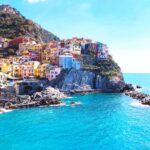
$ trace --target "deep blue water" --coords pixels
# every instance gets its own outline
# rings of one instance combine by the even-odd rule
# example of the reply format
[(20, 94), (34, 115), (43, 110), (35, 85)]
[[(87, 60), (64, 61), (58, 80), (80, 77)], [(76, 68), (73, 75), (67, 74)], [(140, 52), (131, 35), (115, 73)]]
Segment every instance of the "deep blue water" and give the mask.
[[(79, 101), (83, 104), (75, 107), (66, 106), (62, 107), (36, 108), (32, 109), (20, 110), (2, 114), (0, 114), (0, 150), (150, 150), (150, 107), (144, 107), (132, 105), (133, 100), (132, 99), (121, 94), (89, 94), (91, 95), (79, 96), (75, 96), (71, 99), (66, 100), (67, 102), (72, 100), (75, 101)], [(140, 85), (144, 87), (143, 90), (148, 93), (150, 93), (150, 74), (125, 74), (125, 80), (131, 83)]]

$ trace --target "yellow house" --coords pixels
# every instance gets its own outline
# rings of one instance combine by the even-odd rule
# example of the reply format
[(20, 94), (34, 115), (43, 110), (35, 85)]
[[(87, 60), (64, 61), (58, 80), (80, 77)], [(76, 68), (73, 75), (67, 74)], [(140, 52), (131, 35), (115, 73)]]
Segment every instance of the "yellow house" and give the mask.
[(11, 64), (9, 63), (3, 63), (2, 67), (1, 68), (1, 72), (6, 73), (10, 73), (11, 71)]
[(34, 71), (34, 75), (35, 77), (39, 77), (40, 75), (38, 69), (39, 65), (40, 67), (40, 62), (38, 61), (34, 61), (34, 67), (33, 65)]
[(48, 49), (46, 49), (42, 51), (41, 55), (41, 59), (42, 63), (50, 63), (50, 59), (49, 61), (50, 55), (50, 50)]
[(18, 63), (13, 63), (12, 65), (11, 63), (11, 68), (10, 72), (11, 76), (15, 77), (19, 77), (19, 72), (20, 64)]
[(46, 67), (50, 64), (42, 64), (38, 67), (38, 71), (39, 77), (45, 77), (46, 75), (45, 76)]
[(37, 69), (39, 67), (40, 63), (39, 61), (29, 61), (20, 66), (19, 71), (19, 75), (21, 78), (35, 76), (33, 77), (38, 77), (39, 75), (39, 73)]

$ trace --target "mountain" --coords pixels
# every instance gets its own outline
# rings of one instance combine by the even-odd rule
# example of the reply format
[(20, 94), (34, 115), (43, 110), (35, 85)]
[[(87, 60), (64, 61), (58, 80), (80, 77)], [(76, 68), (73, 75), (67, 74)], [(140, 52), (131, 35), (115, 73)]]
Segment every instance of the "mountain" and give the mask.
[(0, 5), (0, 36), (1, 36), (5, 38), (14, 38), (20, 36), (27, 36), (34, 39), (39, 42), (43, 42), (45, 43), (51, 40), (59, 41), (59, 38), (50, 32), (44, 29), (39, 25), (31, 20), (27, 19), (18, 11), (14, 8), (13, 8), (9, 5)]

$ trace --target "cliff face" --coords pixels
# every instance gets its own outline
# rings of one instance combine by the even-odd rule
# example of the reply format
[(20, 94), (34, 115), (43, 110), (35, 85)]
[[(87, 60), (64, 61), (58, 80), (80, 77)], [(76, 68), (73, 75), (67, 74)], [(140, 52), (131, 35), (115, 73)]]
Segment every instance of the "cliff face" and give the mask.
[(122, 92), (122, 91), (125, 85), (123, 75), (120, 68), (117, 63), (113, 60), (112, 56), (110, 54), (109, 57), (107, 59), (99, 61), (96, 61), (96, 57), (89, 54), (85, 55), (81, 55), (83, 62), (83, 64), (81, 70), (77, 70), (73, 69), (69, 70), (63, 70), (56, 80), (52, 81), (50, 84), (54, 87), (56, 87), (63, 91), (68, 91), (72, 90), (77, 91), (85, 91), (93, 89), (99, 90), (99, 91), (108, 93), (111, 92), (117, 92), (115, 93)]
[(64, 71), (63, 71), (59, 77), (54, 81), (51, 83), (53, 86), (58, 88), (63, 91), (68, 91), (72, 90), (79, 91), (85, 91), (93, 89), (101, 90), (99, 91), (103, 92), (107, 92), (105, 93), (114, 92), (121, 92), (123, 88), (125, 85), (121, 71), (119, 74), (118, 72), (118, 75), (110, 77), (108, 76), (101, 75), (95, 72), (91, 71), (84, 70), (80, 70), (70, 69), (72, 70)]
[(39, 42), (47, 42), (51, 40), (54, 40), (59, 41), (59, 38), (50, 32), (42, 28), (42, 27), (35, 23), (31, 20), (27, 19), (23, 16), (15, 9), (8, 5), (0, 5), (0, 36), (4, 37), (5, 38), (14, 38), (20, 36), (27, 36), (34, 39)]

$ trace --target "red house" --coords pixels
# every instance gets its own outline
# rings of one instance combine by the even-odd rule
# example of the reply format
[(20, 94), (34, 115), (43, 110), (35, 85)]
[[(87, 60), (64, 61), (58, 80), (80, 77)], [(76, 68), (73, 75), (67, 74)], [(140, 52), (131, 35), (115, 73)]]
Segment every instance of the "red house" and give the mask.
[(15, 38), (9, 42), (9, 46), (18, 45), (21, 43), (26, 43), (30, 41), (30, 38), (28, 37), (19, 37)]

